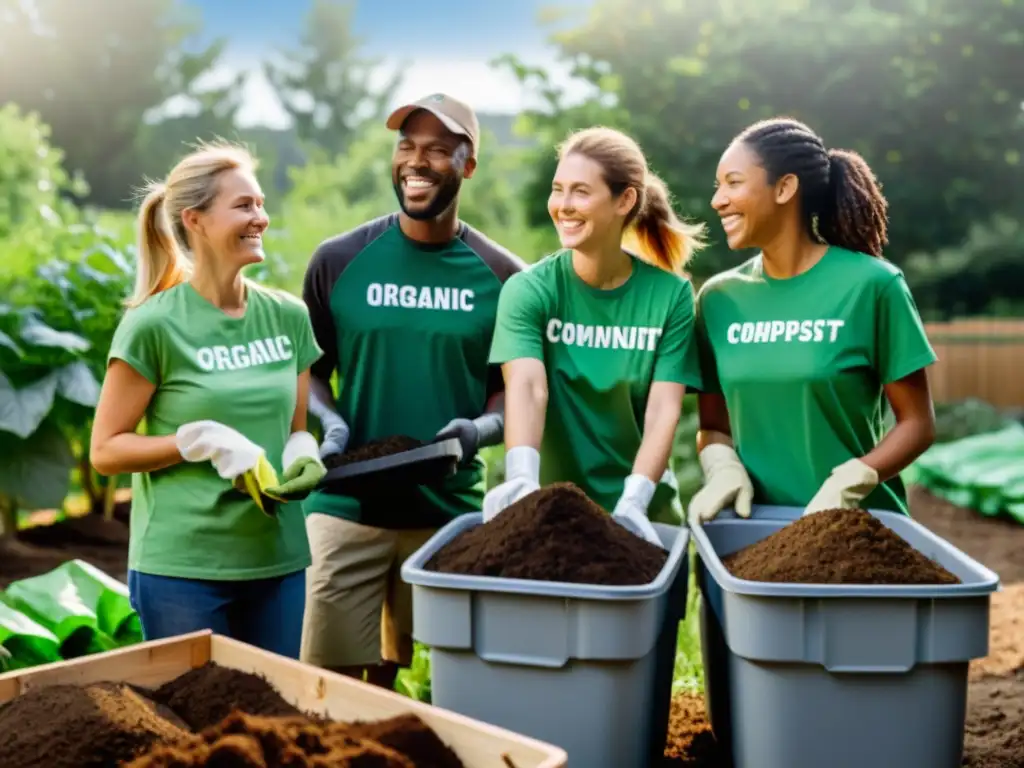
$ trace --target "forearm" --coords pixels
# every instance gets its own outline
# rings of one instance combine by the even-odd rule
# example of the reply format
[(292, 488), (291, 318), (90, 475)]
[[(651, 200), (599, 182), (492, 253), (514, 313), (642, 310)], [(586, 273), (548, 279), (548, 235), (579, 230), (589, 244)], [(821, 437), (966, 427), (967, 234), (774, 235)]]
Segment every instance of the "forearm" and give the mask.
[(175, 435), (155, 437), (129, 433), (123, 433), (112, 437), (91, 448), (90, 459), (93, 467), (102, 476), (113, 476), (121, 474), (154, 472), (181, 463), (183, 459), (177, 446)]
[(934, 440), (934, 425), (929, 419), (910, 419), (900, 422), (889, 431), (876, 447), (863, 457), (862, 461), (878, 473), (879, 480), (883, 482), (897, 475), (928, 449)]
[(539, 450), (543, 435), (548, 395), (545, 381), (530, 381), (508, 389), (505, 396), (504, 438), (506, 450), (519, 446), (528, 446)]
[(665, 403), (654, 409), (649, 408), (646, 414), (643, 437), (633, 464), (632, 473), (643, 475), (655, 483), (659, 482), (668, 465), (676, 429), (681, 410), (675, 403)]

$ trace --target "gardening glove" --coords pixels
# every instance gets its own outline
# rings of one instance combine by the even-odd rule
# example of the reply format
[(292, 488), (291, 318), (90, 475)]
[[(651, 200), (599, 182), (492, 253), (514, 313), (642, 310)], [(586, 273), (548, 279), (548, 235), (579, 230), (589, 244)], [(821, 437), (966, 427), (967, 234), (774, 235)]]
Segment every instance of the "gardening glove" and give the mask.
[(262, 469), (263, 464), (273, 472), (266, 458), (264, 450), (236, 430), (218, 422), (210, 420), (202, 420), (181, 425), (176, 432), (176, 444), (180, 454), (187, 462), (199, 462), (209, 460), (223, 479), (234, 480), (245, 473)]
[(318, 414), (324, 432), (323, 439), (319, 447), (319, 459), (324, 460), (331, 456), (342, 454), (346, 449), (350, 435), (350, 429), (342, 417), (334, 411), (324, 408)]
[(660, 538), (647, 516), (648, 507), (656, 489), (656, 484), (644, 475), (633, 473), (626, 478), (623, 491), (613, 511), (613, 516), (623, 518), (637, 527), (640, 536), (649, 542), (658, 546), (663, 546)]
[(689, 506), (689, 518), (691, 526), (701, 524), (715, 518), (722, 509), (732, 504), (737, 515), (743, 518), (750, 517), (753, 494), (752, 483), (736, 452), (732, 447), (722, 444), (710, 444), (698, 456), (705, 478), (704, 486), (692, 497)]
[(259, 488), (276, 485), (277, 481), (276, 472), (267, 459), (264, 450), (237, 431), (221, 423), (210, 420), (202, 420), (181, 425), (176, 432), (176, 444), (181, 455), (187, 462), (199, 462), (209, 460), (222, 478), (233, 482), (236, 488), (249, 494), (262, 510), (267, 511)]
[(517, 446), (508, 450), (505, 457), (505, 467), (506, 481), (489, 490), (483, 500), (483, 519), (485, 523), (494, 519), (499, 513), (512, 504), (540, 488), (539, 480), (540, 454), (536, 449), (529, 446)]
[(454, 418), (434, 436), (436, 441), (452, 438), (459, 438), (462, 454), (460, 465), (465, 466), (471, 463), (480, 448), (498, 444), (503, 438), (503, 428), (504, 424), (503, 415), (497, 412), (488, 412), (472, 420), (464, 418)]
[(876, 471), (859, 459), (854, 458), (832, 469), (831, 473), (802, 513), (806, 516), (824, 510), (842, 508), (857, 508), (860, 503), (880, 482)]
[(308, 431), (300, 431), (291, 434), (283, 452), (281, 466), (285, 468), (281, 482), (261, 488), (262, 493), (279, 501), (292, 501), (305, 497), (316, 487), (326, 474), (326, 469), (320, 458), (318, 445), (314, 437)]

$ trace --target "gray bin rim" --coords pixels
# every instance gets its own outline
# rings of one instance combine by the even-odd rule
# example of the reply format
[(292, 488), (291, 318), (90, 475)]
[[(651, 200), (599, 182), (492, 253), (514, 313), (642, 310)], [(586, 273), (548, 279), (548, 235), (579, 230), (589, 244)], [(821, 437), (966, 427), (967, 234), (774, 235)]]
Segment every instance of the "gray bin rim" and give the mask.
[(483, 513), (468, 513), (455, 518), (439, 530), (403, 563), (400, 573), (404, 582), (415, 586), (466, 591), (538, 596), (556, 598), (613, 601), (622, 601), (652, 599), (668, 590), (682, 565), (688, 551), (690, 532), (686, 526), (674, 526), (662, 523), (652, 523), (656, 530), (678, 530), (677, 535), (664, 566), (656, 578), (646, 585), (612, 586), (449, 574), (426, 570), (424, 566), (437, 551), (462, 532), (483, 523)]
[(1000, 589), (999, 576), (909, 516), (885, 510), (865, 510), (902, 536), (902, 528), (913, 533), (916, 539), (927, 542), (933, 549), (939, 564), (958, 575), (963, 583), (951, 585), (894, 585), (816, 584), (760, 582), (736, 578), (726, 569), (703, 527), (741, 526), (757, 521), (779, 521), (792, 522), (801, 517), (804, 508), (753, 504), (750, 519), (738, 517), (732, 508), (725, 509), (713, 520), (702, 525), (688, 525), (701, 560), (722, 590), (744, 596), (784, 598), (845, 598), (868, 599), (917, 598), (963, 598), (987, 596)]

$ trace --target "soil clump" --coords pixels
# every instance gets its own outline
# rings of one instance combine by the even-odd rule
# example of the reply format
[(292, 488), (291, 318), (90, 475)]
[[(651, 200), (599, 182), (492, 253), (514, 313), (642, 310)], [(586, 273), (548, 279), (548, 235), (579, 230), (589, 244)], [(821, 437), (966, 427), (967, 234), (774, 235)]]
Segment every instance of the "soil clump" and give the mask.
[(305, 716), (302, 712), (285, 700), (270, 683), (260, 676), (208, 662), (202, 666), (189, 671), (153, 691), (153, 698), (177, 713), (190, 729), (197, 732), (217, 724), (236, 710), (252, 715), (263, 716)]
[(53, 685), (30, 690), (0, 707), (0, 763), (6, 768), (108, 768), (132, 759), (157, 742), (175, 741), (189, 736), (187, 728), (174, 714), (160, 707), (132, 687), (117, 683), (99, 683), (87, 686), (69, 685)]
[(534, 492), (508, 507), (490, 522), (465, 531), (442, 547), (425, 565), (428, 570), (446, 573), (615, 586), (648, 584), (658, 576), (667, 559), (667, 552), (643, 539), (615, 522), (609, 514), (571, 483), (556, 483)]
[(859, 509), (836, 509), (823, 511), (801, 518), (762, 540), (724, 558), (722, 563), (735, 577), (754, 581), (821, 584), (864, 584), (889, 585), (956, 584), (961, 582), (957, 577), (916, 550), (867, 511)]
[(667, 741), (662, 768), (724, 768), (724, 763), (707, 717), (704, 698), (694, 694), (681, 694), (672, 698)]
[(389, 456), (422, 447), (425, 443), (415, 438), (404, 435), (395, 435), (371, 441), (351, 450), (327, 458), (324, 462), (326, 468), (331, 469), (350, 464)]
[(198, 736), (176, 745), (160, 745), (129, 764), (125, 768), (197, 768), (207, 766), (225, 768), (420, 768), (410, 758), (381, 744), (351, 737), (343, 723), (318, 725), (303, 717), (274, 718), (262, 717), (236, 712), (217, 725), (205, 730)]

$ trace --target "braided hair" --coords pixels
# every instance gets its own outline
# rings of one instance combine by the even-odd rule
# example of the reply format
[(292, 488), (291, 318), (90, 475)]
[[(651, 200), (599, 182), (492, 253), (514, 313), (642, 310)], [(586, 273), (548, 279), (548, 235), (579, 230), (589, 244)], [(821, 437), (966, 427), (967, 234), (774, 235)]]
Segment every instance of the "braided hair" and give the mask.
[(816, 240), (847, 249), (881, 257), (888, 240), (887, 227), (888, 204), (870, 167), (859, 154), (851, 150), (826, 149), (821, 138), (802, 122), (789, 118), (776, 118), (752, 124), (736, 138), (756, 153), (767, 173), (769, 183), (773, 184), (782, 176), (792, 174), (798, 178), (803, 223), (809, 235)]

